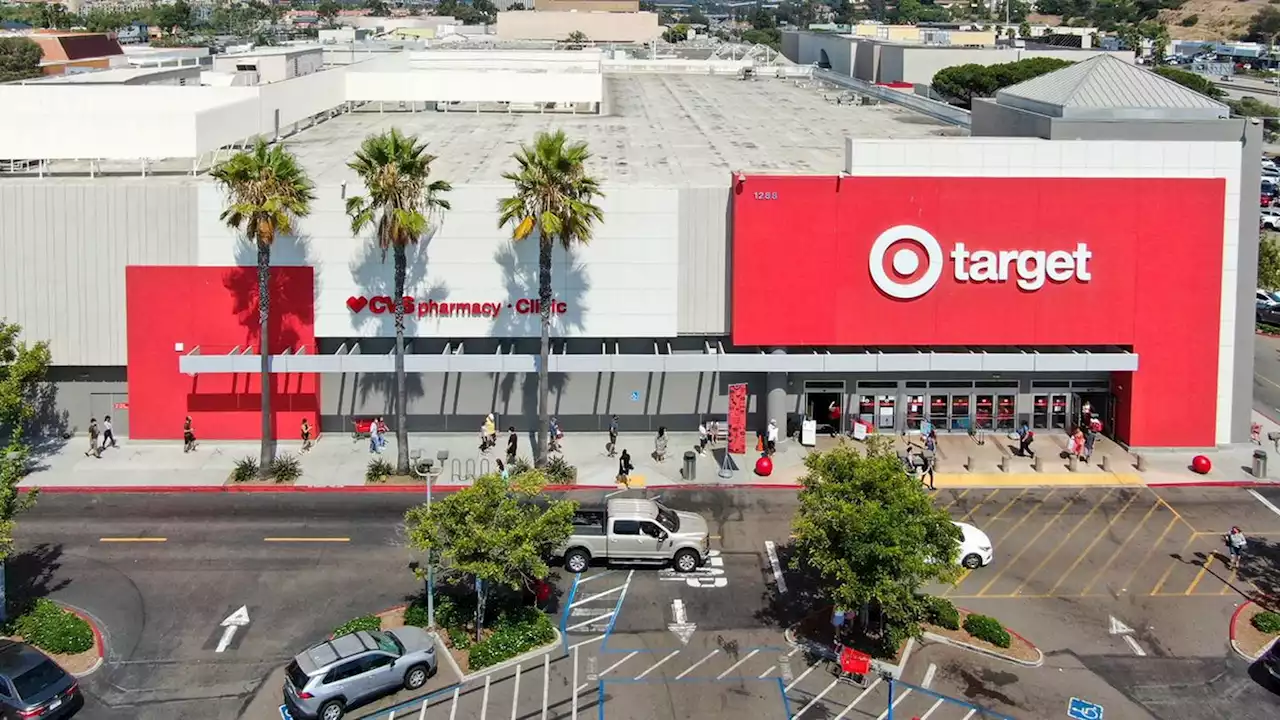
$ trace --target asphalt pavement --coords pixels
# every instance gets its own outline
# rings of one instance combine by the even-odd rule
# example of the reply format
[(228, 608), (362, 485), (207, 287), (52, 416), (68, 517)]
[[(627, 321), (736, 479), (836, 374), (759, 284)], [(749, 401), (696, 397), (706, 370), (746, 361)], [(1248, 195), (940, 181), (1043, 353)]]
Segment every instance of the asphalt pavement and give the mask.
[(1255, 335), (1254, 361), (1253, 408), (1272, 420), (1280, 423), (1280, 339), (1262, 335)]
[[(964, 607), (994, 615), (1045, 650), (1045, 667), (1023, 668), (930, 643), (916, 650), (894, 692), (895, 716), (963, 720), (978, 705), (1013, 719), (1062, 716), (1071, 697), (1089, 698), (1119, 718), (1275, 718), (1280, 697), (1228, 650), (1228, 616), (1247, 594), (1280, 590), (1280, 510), (1280, 491), (1194, 488), (1170, 490), (1092, 487), (1035, 490), (940, 490), (934, 503), (989, 532), (995, 547), (995, 562), (938, 591)], [(417, 494), (336, 494), (46, 495), (18, 525), (19, 554), (9, 566), (10, 592), (50, 596), (89, 612), (103, 629), (109, 651), (106, 665), (84, 682), (89, 704), (78, 716), (93, 719), (258, 719), (278, 691), (278, 667), (346, 619), (401, 603), (421, 590), (399, 527), (404, 510), (421, 499)], [(781, 632), (802, 580), (788, 568), (789, 523), (797, 502), (790, 491), (666, 491), (661, 499), (675, 507), (703, 513), (711, 525), (713, 555), (706, 566), (688, 577), (653, 568), (596, 567), (576, 576), (559, 571), (555, 621), (564, 633), (562, 648), (454, 687), (447, 676), (433, 680), (427, 717), (572, 718), (583, 713), (638, 720), (738, 715), (744, 718), (878, 718), (889, 705), (889, 683), (866, 689), (836, 682), (824, 660), (806, 656), (786, 644)], [(1219, 535), (1234, 523), (1250, 536), (1251, 556), (1238, 573), (1223, 571)], [(422, 701), (399, 695), (353, 713), (353, 717), (416, 717)], [(243, 605), (252, 619), (223, 653), (216, 652), (223, 619)], [(599, 492), (572, 494), (582, 503), (604, 499)], [(1112, 617), (1133, 632), (1111, 633)]]

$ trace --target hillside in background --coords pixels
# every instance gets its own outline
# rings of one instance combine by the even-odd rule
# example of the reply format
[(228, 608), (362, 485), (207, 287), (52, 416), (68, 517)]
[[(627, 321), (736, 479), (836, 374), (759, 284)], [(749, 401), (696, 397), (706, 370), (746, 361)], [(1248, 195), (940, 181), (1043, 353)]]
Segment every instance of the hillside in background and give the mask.
[[(1262, 8), (1268, 6), (1268, 0), (1188, 0), (1178, 10), (1162, 10), (1159, 17), (1167, 25), (1171, 38), (1179, 40), (1238, 40), (1245, 37), (1250, 18)], [(1185, 26), (1181, 24), (1193, 17), (1197, 18), (1193, 25)]]

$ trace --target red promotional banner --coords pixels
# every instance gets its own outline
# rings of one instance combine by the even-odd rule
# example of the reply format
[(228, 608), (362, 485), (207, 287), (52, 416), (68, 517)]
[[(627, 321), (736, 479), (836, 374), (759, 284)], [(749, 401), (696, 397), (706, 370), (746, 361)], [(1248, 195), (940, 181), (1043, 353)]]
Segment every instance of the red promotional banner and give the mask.
[(746, 452), (747, 384), (731, 384), (729, 390), (728, 435), (727, 448), (729, 453), (742, 454)]

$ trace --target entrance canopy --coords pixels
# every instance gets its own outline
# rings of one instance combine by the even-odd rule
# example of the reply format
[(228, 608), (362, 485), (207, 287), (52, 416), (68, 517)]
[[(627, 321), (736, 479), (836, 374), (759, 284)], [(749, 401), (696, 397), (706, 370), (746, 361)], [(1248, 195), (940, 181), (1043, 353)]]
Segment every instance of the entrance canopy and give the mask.
[[(875, 373), (928, 372), (972, 372), (976, 373), (1137, 371), (1138, 354), (1119, 348), (949, 348), (945, 349), (865, 348), (834, 353), (829, 351), (791, 352), (725, 352), (721, 345), (707, 346), (703, 352), (671, 352), (668, 344), (655, 341), (652, 354), (621, 353), (604, 342), (599, 353), (552, 353), (548, 365), (548, 372), (643, 372), (666, 373), (740, 372)], [(468, 354), (464, 343), (450, 344), (439, 354), (406, 354), (405, 372), (418, 373), (525, 373), (538, 371), (538, 355), (506, 353)], [(294, 349), (269, 358), (270, 371), (277, 373), (394, 373), (394, 354), (361, 354), (359, 344), (344, 344), (331, 354), (317, 355)], [(198, 346), (179, 358), (179, 371), (191, 375), (206, 373), (254, 373), (260, 370), (261, 358), (250, 348), (237, 348), (226, 354), (204, 355)]]

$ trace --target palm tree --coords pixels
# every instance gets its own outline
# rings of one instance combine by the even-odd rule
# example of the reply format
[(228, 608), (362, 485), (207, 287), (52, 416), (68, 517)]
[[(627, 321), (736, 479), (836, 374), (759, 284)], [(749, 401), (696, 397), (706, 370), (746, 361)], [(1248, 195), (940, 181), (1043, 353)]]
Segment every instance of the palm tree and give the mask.
[(394, 254), (395, 342), (396, 422), (398, 474), (409, 473), (409, 453), (406, 417), (407, 395), (404, 365), (404, 305), (397, 299), (404, 298), (407, 267), (407, 248), (429, 231), (433, 217), (451, 205), (441, 196), (452, 189), (448, 182), (430, 179), (431, 163), (436, 159), (416, 137), (403, 135), (398, 129), (367, 137), (348, 166), (360, 176), (368, 195), (348, 198), (345, 204), (353, 235), (358, 235), (372, 225), (375, 230), (375, 239), (385, 259), (389, 248)]
[(238, 153), (214, 168), (210, 173), (228, 195), (228, 205), (219, 218), (256, 246), (259, 320), (259, 352), (261, 359), (261, 390), (262, 434), (259, 466), (261, 473), (266, 474), (273, 458), (272, 445), (273, 438), (270, 409), (272, 383), (269, 368), (270, 267), (271, 247), (278, 234), (293, 233), (298, 219), (308, 215), (314, 195), (314, 186), (295, 156), (281, 145), (270, 146), (259, 138), (251, 151)]
[(520, 168), (515, 172), (504, 173), (503, 177), (514, 185), (516, 194), (498, 201), (499, 228), (510, 226), (513, 241), (523, 241), (536, 231), (539, 243), (539, 291), (541, 322), (540, 362), (538, 368), (539, 400), (539, 420), (536, 454), (538, 466), (545, 466), (548, 449), (549, 401), (548, 363), (550, 351), (550, 323), (552, 292), (552, 249), (557, 242), (566, 251), (591, 242), (596, 224), (603, 220), (603, 213), (593, 200), (603, 196), (597, 179), (587, 174), (586, 165), (591, 156), (585, 143), (570, 143), (562, 130), (553, 133), (539, 132), (532, 145), (524, 145), (512, 156)]

